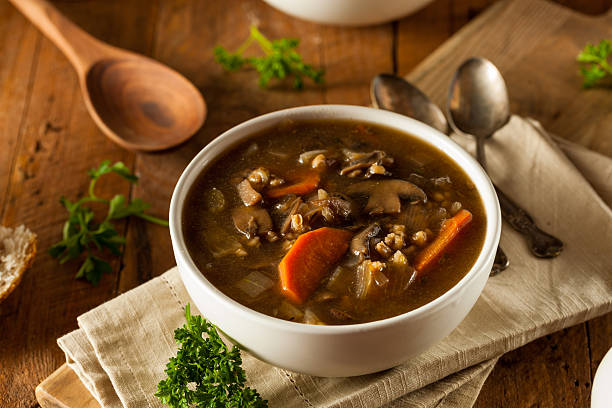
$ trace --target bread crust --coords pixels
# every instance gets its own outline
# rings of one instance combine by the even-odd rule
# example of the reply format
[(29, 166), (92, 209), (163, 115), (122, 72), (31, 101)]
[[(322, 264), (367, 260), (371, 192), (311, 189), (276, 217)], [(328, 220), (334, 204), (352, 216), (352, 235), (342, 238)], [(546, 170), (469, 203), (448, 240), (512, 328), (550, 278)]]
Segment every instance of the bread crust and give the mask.
[(36, 254), (37, 250), (36, 239), (36, 235), (32, 234), (29, 241), (27, 249), (27, 254), (25, 260), (18, 271), (16, 275), (11, 282), (0, 294), (0, 303), (9, 296), (12, 292), (19, 284), (25, 272), (32, 264)]

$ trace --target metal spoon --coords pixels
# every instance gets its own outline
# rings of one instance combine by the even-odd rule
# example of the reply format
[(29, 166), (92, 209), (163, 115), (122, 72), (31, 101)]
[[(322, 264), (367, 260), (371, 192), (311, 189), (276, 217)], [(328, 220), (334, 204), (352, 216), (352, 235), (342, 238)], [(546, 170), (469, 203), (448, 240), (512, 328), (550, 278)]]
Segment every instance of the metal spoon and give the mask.
[[(473, 135), (477, 142), (477, 159), (486, 171), (486, 164), (484, 143), (486, 139), (490, 137), (508, 122), (510, 117), (509, 98), (504, 80), (497, 68), (489, 61), (483, 58), (470, 58), (458, 68), (451, 83), (447, 105), (450, 125), (454, 130)], [(557, 256), (563, 249), (563, 242), (538, 228), (529, 214), (512, 201), (509, 197), (496, 187), (502, 213), (506, 219), (513, 228), (527, 237), (531, 251), (536, 257), (549, 258)]]
[[(379, 74), (372, 81), (370, 90), (370, 94), (372, 105), (376, 108), (388, 110), (411, 117), (435, 128), (448, 135), (450, 131), (447, 120), (441, 110), (419, 89), (411, 83), (400, 77), (389, 74)], [(491, 274), (494, 275), (506, 269), (509, 265), (509, 261), (503, 250), (498, 246)]]
[(449, 125), (442, 111), (419, 89), (403, 78), (390, 74), (378, 74), (372, 81), (370, 90), (371, 92), (371, 102), (375, 108), (388, 110), (408, 116), (416, 119), (431, 126), (445, 134), (450, 134)]
[(206, 104), (200, 92), (185, 78), (177, 72), (158, 62), (146, 57), (108, 45), (94, 38), (73, 24), (49, 3), (43, 0), (10, 0), (12, 4), (64, 53), (76, 70), (87, 109), (94, 120), (107, 137), (123, 147), (132, 150), (152, 151), (165, 149), (178, 145), (192, 136), (202, 125), (206, 116)]

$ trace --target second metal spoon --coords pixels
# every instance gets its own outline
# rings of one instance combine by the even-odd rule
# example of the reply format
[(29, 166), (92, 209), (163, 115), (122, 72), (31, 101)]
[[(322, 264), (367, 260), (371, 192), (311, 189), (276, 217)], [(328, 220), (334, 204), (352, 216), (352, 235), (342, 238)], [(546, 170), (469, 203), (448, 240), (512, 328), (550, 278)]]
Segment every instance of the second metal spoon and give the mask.
[[(482, 58), (469, 58), (457, 70), (454, 76), (449, 90), (448, 105), (449, 124), (457, 132), (463, 132), (474, 136), (477, 141), (477, 159), (486, 171), (486, 165), (484, 142), (510, 120), (509, 99), (504, 79), (498, 69), (489, 60)], [(538, 257), (549, 258), (559, 255), (563, 248), (563, 242), (538, 228), (529, 214), (515, 203), (496, 186), (502, 213), (513, 228), (527, 237), (529, 241), (532, 253)]]

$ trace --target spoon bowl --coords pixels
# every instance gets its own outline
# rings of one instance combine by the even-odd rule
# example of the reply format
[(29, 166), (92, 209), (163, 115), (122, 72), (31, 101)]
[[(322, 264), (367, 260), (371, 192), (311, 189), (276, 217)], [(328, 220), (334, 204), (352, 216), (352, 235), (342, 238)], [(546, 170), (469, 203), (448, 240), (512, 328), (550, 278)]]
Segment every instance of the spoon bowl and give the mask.
[(431, 126), (445, 134), (449, 134), (449, 128), (448, 123), (442, 111), (418, 88), (405, 79), (392, 74), (379, 74), (372, 80), (371, 84), (370, 93), (372, 104), (375, 108), (383, 109), (401, 113), (427, 124)]
[[(494, 64), (483, 58), (470, 58), (459, 67), (454, 76), (450, 87), (447, 107), (449, 115), (449, 121), (453, 130), (473, 135), (476, 139), (476, 155), (478, 161), (486, 171), (485, 146), (485, 140), (507, 124), (510, 118), (509, 99), (505, 82), (501, 74)], [(535, 223), (531, 216), (511, 199), (503, 191), (496, 187), (502, 213), (511, 226), (526, 237), (531, 251), (535, 256), (543, 258), (553, 258), (560, 254), (564, 246), (561, 240), (541, 230)]]
[(131, 55), (126, 58), (103, 59), (95, 62), (86, 74), (82, 86), (85, 100), (95, 121), (105, 134), (117, 143), (127, 149), (149, 151), (165, 149), (183, 143), (200, 128), (206, 115), (206, 107), (198, 90), (187, 80), (176, 72), (157, 62), (141, 56)]
[(94, 121), (106, 136), (121, 146), (130, 150), (149, 151), (164, 150), (182, 143), (192, 136), (202, 125), (206, 116), (206, 104), (200, 92), (181, 74), (150, 58), (111, 46), (96, 39), (76, 26), (45, 0), (9, 0), (19, 10), (53, 42), (67, 57), (77, 72), (86, 106)]
[(474, 136), (479, 139), (484, 139), (489, 137), (508, 122), (510, 118), (509, 98), (505, 82), (499, 70), (489, 60), (474, 57), (465, 61), (456, 71), (449, 90), (448, 109), (451, 127), (455, 127), (460, 131)]

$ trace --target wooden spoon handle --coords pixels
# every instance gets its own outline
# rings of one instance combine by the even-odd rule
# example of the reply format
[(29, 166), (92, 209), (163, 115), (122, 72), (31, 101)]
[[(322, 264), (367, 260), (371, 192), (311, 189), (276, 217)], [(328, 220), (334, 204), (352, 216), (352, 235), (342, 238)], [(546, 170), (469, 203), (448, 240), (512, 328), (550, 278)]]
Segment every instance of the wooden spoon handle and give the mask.
[(45, 0), (8, 0), (27, 18), (50, 40), (61, 50), (70, 61), (80, 75), (86, 73), (91, 64), (103, 54), (106, 45), (93, 37), (78, 27), (60, 13), (58, 10)]

